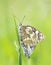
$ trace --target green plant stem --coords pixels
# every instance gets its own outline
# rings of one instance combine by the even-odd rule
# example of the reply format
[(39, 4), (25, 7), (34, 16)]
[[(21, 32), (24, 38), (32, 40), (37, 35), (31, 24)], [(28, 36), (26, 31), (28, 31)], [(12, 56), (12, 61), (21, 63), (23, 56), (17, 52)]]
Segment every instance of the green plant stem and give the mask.
[(22, 65), (22, 61), (21, 50), (20, 40), (18, 28), (19, 28), (17, 24), (16, 25), (15, 15), (14, 17), (15, 27), (17, 39), (18, 39), (19, 47), (19, 51), (18, 49), (19, 53), (19, 65)]

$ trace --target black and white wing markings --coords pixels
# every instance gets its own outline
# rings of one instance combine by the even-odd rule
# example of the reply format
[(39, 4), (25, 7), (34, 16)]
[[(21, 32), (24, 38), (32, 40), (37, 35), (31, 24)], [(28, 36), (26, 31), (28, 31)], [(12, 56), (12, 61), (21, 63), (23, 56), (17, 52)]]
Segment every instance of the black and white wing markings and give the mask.
[(20, 39), (21, 43), (22, 47), (23, 47), (23, 51), (27, 57), (31, 57), (30, 56), (35, 48), (38, 42), (42, 41), (44, 39), (44, 35), (39, 31), (35, 28), (31, 26), (27, 25), (26, 26), (22, 25), (20, 25), (19, 29), (20, 33), (20, 37), (21, 41)]

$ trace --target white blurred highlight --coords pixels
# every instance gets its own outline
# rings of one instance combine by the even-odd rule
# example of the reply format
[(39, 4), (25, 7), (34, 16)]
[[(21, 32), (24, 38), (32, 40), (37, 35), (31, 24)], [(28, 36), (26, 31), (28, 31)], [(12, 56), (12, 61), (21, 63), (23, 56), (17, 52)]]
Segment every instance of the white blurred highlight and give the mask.
[(15, 40), (14, 42), (14, 46), (16, 47), (16, 51), (18, 51), (18, 46)]

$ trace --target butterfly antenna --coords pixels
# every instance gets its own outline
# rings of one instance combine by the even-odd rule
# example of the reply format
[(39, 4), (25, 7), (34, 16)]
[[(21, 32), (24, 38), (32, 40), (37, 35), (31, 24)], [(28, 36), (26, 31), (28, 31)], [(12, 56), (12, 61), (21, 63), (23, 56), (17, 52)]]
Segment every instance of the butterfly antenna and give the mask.
[(18, 25), (22, 25), (22, 24), (24, 20), (25, 16), (23, 18), (21, 21), (13, 14), (14, 19), (16, 19), (21, 23)]
[(22, 24), (25, 18), (25, 16), (24, 16), (20, 23), (21, 24)]
[[(16, 25), (17, 25), (18, 27), (19, 23), (17, 23), (20, 22), (20, 19), (16, 16), (13, 14), (13, 17)], [(19, 21), (16, 23), (16, 21), (17, 20)]]

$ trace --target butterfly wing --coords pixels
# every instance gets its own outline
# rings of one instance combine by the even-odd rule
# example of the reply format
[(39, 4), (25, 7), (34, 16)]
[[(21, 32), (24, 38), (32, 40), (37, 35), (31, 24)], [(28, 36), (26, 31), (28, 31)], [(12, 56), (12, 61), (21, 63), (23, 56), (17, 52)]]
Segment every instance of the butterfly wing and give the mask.
[(35, 28), (28, 25), (27, 26), (21, 25), (19, 29), (20, 31), (20, 37), (21, 43), (23, 50), (24, 54), (28, 57), (30, 57), (30, 56), (35, 48), (38, 42), (39, 42), (44, 39), (44, 35)]

